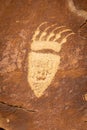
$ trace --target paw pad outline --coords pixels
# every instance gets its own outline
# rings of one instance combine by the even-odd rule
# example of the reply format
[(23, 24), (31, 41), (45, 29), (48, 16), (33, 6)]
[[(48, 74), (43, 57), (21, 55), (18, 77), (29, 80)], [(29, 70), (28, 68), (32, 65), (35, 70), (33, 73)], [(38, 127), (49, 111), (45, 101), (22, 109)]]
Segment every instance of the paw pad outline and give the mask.
[[(46, 26), (47, 22), (43, 22), (45, 23), (40, 24), (35, 31), (35, 32), (32, 38), (31, 48), (31, 52), (29, 52), (28, 57), (28, 82), (35, 95), (39, 98), (40, 97), (44, 94), (44, 92), (48, 87), (51, 83), (55, 76), (55, 75), (59, 68), (60, 63), (60, 59), (61, 59), (59, 55), (50, 53), (44, 53), (40, 51), (44, 50), (51, 50), (58, 53), (61, 49), (63, 44), (67, 42), (68, 37), (69, 37), (75, 33), (70, 29), (66, 28), (66, 26), (59, 26), (58, 28), (57, 24), (53, 24), (49, 26), (47, 26), (41, 33), (41, 29), (45, 24)], [(50, 33), (47, 32), (51, 29)], [(57, 40), (61, 39), (60, 42)], [(63, 39), (62, 37), (63, 34)]]

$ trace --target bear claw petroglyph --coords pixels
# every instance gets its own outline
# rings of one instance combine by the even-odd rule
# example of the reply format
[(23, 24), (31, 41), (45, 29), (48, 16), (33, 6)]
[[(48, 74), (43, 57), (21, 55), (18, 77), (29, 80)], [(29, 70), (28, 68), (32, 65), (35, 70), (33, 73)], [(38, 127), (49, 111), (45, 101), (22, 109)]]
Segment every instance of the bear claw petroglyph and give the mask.
[[(34, 93), (38, 98), (42, 96), (44, 92), (48, 87), (51, 83), (55, 75), (59, 68), (60, 63), (60, 59), (61, 59), (59, 55), (58, 54), (46, 53), (41, 52), (41, 51), (46, 50), (51, 50), (58, 53), (61, 49), (63, 44), (66, 42), (68, 37), (74, 34), (71, 29), (67, 29), (65, 26), (61, 26), (57, 27), (57, 24), (54, 24), (47, 27), (41, 33), (41, 27), (47, 24), (48, 23), (44, 22), (37, 28), (33, 36), (31, 46), (31, 52), (29, 52), (28, 57), (28, 81), (31, 88), (34, 92)], [(49, 32), (51, 33), (48, 33), (49, 29), (50, 30), (53, 30)], [(60, 42), (57, 40), (61, 39)]]

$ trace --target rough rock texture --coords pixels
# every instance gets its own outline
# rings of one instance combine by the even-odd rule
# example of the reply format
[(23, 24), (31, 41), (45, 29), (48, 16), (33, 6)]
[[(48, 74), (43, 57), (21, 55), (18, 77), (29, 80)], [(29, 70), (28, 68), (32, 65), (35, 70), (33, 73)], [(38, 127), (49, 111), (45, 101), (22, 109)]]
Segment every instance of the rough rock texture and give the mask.
[[(12, 0), (0, 0), (0, 129), (9, 130), (87, 130), (87, 0), (56, 0)], [(28, 74), (28, 56), (31, 49), (30, 45), (32, 44), (32, 38), (36, 29), (39, 25), (45, 21), (49, 23), (49, 25), (56, 24), (56, 22), (58, 26), (65, 26), (71, 29), (74, 33), (63, 45), (59, 53), (58, 54), (61, 58), (59, 68), (54, 78), (48, 88), (46, 89), (41, 97), (36, 97), (33, 91), (30, 86), (27, 78)], [(43, 32), (43, 27), (41, 31)]]

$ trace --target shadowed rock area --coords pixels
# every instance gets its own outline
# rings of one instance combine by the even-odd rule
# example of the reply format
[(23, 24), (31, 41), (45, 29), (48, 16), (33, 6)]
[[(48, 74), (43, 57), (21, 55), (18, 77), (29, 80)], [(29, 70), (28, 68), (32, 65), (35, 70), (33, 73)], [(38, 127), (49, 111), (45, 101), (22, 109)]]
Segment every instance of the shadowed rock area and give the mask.
[[(20, 0), (0, 0), (0, 130), (87, 130), (87, 0), (65, 0)], [(54, 70), (55, 70), (51, 81), (49, 80)], [(57, 26), (59, 29), (53, 32), (52, 32)], [(52, 62), (56, 59), (57, 62)], [(40, 61), (38, 55), (40, 55)], [(33, 71), (29, 70), (32, 68)], [(47, 81), (45, 80), (47, 76)], [(47, 88), (45, 85), (47, 83)], [(53, 39), (57, 39), (56, 41)], [(73, 35), (69, 34), (72, 33)]]

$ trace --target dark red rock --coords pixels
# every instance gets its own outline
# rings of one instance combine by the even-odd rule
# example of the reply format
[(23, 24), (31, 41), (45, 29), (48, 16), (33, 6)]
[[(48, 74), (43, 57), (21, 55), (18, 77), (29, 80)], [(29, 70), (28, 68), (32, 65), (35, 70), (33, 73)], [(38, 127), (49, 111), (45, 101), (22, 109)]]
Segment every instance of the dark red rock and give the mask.
[[(0, 0), (0, 10), (1, 8), (0, 15), (0, 127), (6, 130), (87, 130), (87, 96), (86, 98), (87, 90), (87, 53), (87, 15), (86, 17), (87, 11), (87, 0), (82, 0), (84, 1), (79, 0), (74, 2), (77, 12), (73, 10), (69, 4), (69, 0), (36, 0), (38, 1), (32, 0), (23, 0), (19, 1), (15, 0), (9, 0), (4, 2)], [(28, 54), (31, 50), (30, 51), (30, 46), (32, 42), (32, 37), (37, 27), (44, 21), (48, 21), (49, 25), (57, 23), (58, 27), (59, 26), (63, 25), (71, 29), (75, 34), (68, 38), (67, 42), (63, 46), (61, 50), (58, 55), (60, 55), (61, 59), (60, 68), (57, 72), (53, 81), (45, 91), (43, 95), (39, 99), (35, 96), (27, 80), (28, 70)], [(85, 11), (84, 14), (79, 11), (82, 9)]]

